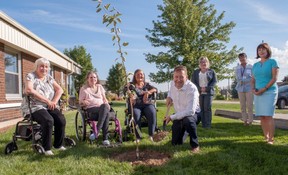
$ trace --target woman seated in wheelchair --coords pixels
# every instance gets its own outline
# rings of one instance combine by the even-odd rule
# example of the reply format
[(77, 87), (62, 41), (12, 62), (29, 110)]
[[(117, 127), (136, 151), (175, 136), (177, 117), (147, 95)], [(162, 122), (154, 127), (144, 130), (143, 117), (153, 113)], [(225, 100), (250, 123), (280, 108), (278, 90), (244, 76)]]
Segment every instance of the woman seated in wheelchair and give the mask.
[[(32, 120), (35, 121), (41, 125), (42, 135), (42, 145), (45, 151), (45, 155), (53, 155), (53, 152), (51, 150), (52, 144), (53, 124), (54, 126), (54, 148), (61, 150), (67, 150), (63, 145), (65, 135), (65, 131), (66, 121), (64, 116), (59, 109), (58, 102), (63, 92), (62, 88), (56, 82), (49, 73), (50, 69), (50, 63), (48, 59), (44, 58), (40, 58), (35, 61), (34, 68), (34, 72), (28, 73), (26, 77), (25, 84), (25, 88), (24, 93), (30, 97), (30, 104), (32, 115)], [(29, 107), (29, 102), (25, 100), (25, 97), (21, 106), (24, 116), (30, 114)]]
[[(130, 112), (131, 104), (133, 107), (134, 120), (139, 127), (141, 127), (141, 114), (145, 114), (143, 115), (147, 118), (148, 124), (148, 130), (149, 138), (152, 142), (153, 140), (153, 135), (155, 131), (156, 125), (156, 110), (155, 106), (151, 102), (152, 98), (152, 94), (157, 93), (157, 88), (156, 88), (145, 81), (145, 77), (144, 73), (141, 69), (137, 69), (134, 73), (133, 78), (131, 83), (127, 83), (129, 84), (124, 88), (124, 93), (128, 92), (129, 96), (129, 103), (130, 103), (128, 108)], [(137, 139), (136, 142), (140, 142), (140, 136), (136, 131), (136, 135)]]
[(102, 85), (100, 84), (98, 76), (96, 72), (92, 71), (91, 71), (87, 73), (86, 78), (86, 84), (81, 87), (79, 95), (79, 102), (82, 107), (90, 114), (89, 117), (93, 120), (98, 121), (97, 124), (97, 129), (96, 133), (99, 134), (95, 137), (97, 137), (97, 139), (100, 132), (100, 129), (102, 129), (103, 135), (103, 144), (106, 145), (110, 145), (110, 141), (108, 139), (109, 120), (109, 116), (110, 106), (107, 99), (106, 100), (105, 91)]

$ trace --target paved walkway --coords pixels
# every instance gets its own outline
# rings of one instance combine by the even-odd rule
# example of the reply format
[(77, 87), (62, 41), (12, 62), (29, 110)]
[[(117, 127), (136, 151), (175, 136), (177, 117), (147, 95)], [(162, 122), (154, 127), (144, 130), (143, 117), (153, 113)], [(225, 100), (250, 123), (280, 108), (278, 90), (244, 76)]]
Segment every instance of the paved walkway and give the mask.
[[(288, 114), (275, 114), (274, 117), (275, 127), (277, 128), (284, 129), (288, 129)], [(217, 109), (215, 111), (215, 115), (217, 116), (221, 116), (229, 118), (237, 119), (241, 119), (242, 117), (240, 112), (232, 111)], [(254, 122), (260, 122), (260, 119), (256, 117), (254, 117)]]

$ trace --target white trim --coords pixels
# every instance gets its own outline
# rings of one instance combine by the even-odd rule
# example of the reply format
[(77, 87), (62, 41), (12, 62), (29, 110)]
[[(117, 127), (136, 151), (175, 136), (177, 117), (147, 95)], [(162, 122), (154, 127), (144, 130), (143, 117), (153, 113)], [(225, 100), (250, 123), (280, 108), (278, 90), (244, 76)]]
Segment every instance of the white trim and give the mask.
[(6, 108), (10, 108), (19, 107), (21, 106), (21, 103), (8, 103), (4, 104), (0, 104), (0, 109)]

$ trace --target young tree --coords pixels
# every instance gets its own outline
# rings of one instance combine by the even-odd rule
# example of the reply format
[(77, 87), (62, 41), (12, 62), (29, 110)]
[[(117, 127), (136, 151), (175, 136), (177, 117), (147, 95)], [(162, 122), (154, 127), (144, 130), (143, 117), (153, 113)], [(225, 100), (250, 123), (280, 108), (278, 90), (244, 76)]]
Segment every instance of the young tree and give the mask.
[(125, 80), (126, 75), (126, 71), (124, 66), (123, 68), (121, 63), (116, 63), (116, 65), (113, 65), (111, 69), (109, 71), (109, 76), (108, 74), (106, 85), (107, 89), (114, 93), (116, 93), (118, 96), (118, 98), (123, 91), (123, 87), (124, 87), (126, 83), (126, 78)]
[(162, 13), (157, 21), (153, 21), (154, 29), (146, 29), (150, 34), (145, 36), (153, 46), (163, 48), (163, 51), (156, 54), (148, 53), (146, 54), (146, 61), (150, 63), (155, 63), (159, 71), (156, 73), (150, 73), (149, 77), (155, 82), (162, 83), (170, 80), (171, 75), (171, 71), (176, 65), (181, 64), (186, 66), (190, 76), (194, 69), (198, 68), (198, 59), (202, 56), (207, 56), (211, 63), (211, 67), (217, 72), (217, 76), (219, 80), (226, 78), (225, 75), (229, 70), (227, 66), (236, 60), (237, 54), (243, 49), (241, 48), (237, 50), (237, 46), (233, 46), (231, 50), (227, 50), (225, 44), (229, 42), (230, 38), (229, 37), (231, 31), (236, 24), (232, 22), (221, 24), (221, 22), (224, 17), (224, 11), (218, 16), (216, 15), (217, 11), (214, 9), (214, 5), (209, 5), (207, 0), (163, 0), (163, 5), (158, 5), (158, 8)]
[(76, 75), (75, 80), (75, 87), (77, 91), (80, 90), (81, 86), (83, 85), (85, 81), (85, 77), (88, 72), (88, 71), (95, 70), (91, 61), (91, 56), (86, 50), (84, 47), (85, 46), (74, 46), (74, 48), (72, 49), (64, 49), (63, 53), (76, 62), (82, 66), (82, 70), (80, 75)]

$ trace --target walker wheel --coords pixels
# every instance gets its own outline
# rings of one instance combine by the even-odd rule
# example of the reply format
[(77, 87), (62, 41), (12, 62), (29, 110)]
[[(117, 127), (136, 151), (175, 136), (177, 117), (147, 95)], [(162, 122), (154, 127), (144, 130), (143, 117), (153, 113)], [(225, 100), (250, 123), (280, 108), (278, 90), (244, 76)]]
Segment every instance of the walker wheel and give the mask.
[(11, 141), (13, 142), (8, 143), (5, 148), (5, 152), (6, 156), (7, 154), (11, 154), (14, 150), (18, 150), (18, 148), (15, 142)]

